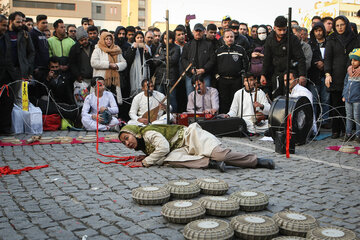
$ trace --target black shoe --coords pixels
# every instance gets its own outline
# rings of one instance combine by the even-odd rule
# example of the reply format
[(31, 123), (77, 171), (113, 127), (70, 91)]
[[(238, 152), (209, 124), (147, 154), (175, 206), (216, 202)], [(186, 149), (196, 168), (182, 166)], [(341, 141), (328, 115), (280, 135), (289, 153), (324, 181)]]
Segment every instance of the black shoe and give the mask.
[(332, 133), (331, 137), (332, 139), (336, 139), (340, 137), (340, 134), (337, 132), (333, 133)]
[(257, 159), (257, 163), (256, 167), (259, 168), (264, 168), (273, 169), (275, 168), (275, 164), (273, 160), (272, 159), (258, 158)]
[(10, 131), (12, 130), (0, 130), (0, 136), (13, 136), (16, 135), (12, 132)]
[(220, 161), (210, 160), (209, 163), (208, 167), (213, 169), (217, 169), (221, 172), (226, 172), (226, 166), (224, 161)]
[(264, 132), (264, 136), (269, 137), (271, 137), (269, 129)]

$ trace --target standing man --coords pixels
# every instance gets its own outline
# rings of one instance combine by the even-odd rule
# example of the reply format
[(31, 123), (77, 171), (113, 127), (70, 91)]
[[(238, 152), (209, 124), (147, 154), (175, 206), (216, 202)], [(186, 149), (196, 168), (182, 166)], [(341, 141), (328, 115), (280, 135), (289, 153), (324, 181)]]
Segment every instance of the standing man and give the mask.
[(229, 22), (231, 21), (231, 17), (229, 15), (225, 15), (227, 16), (224, 16), (221, 23), (221, 27), (219, 27), (219, 30), (216, 35), (216, 39), (218, 39), (218, 40), (223, 36), (224, 30), (229, 28)]
[(246, 53), (243, 47), (234, 43), (235, 39), (234, 32), (228, 29), (224, 31), (224, 35), (223, 37), (225, 44), (220, 47), (216, 52), (217, 72), (218, 76), (217, 78), (217, 82), (220, 98), (220, 113), (228, 113), (234, 95), (236, 91), (242, 87), (242, 81), (241, 76), (248, 68), (248, 58)]
[(186, 69), (189, 64), (192, 63), (192, 67), (191, 71), (188, 71), (186, 77), (186, 92), (188, 96), (194, 89), (193, 84), (196, 82), (193, 82), (193, 78), (200, 78), (204, 79), (206, 86), (210, 86), (210, 82), (211, 78), (210, 73), (211, 69), (214, 67), (216, 59), (214, 50), (212, 44), (203, 38), (204, 34), (205, 28), (202, 24), (198, 23), (194, 26), (193, 34), (195, 38), (189, 42), (184, 46), (182, 56), (182, 63), (183, 69)]
[[(11, 44), (11, 48), (10, 50), (11, 54), (11, 58), (14, 69), (12, 76), (12, 80), (31, 79), (32, 77), (33, 68), (34, 62), (35, 52), (34, 47), (29, 34), (27, 31), (23, 30), (23, 17), (21, 12), (12, 12), (9, 17), (9, 28), (6, 34), (10, 37)], [(20, 106), (22, 106), (22, 101), (21, 82), (14, 84), (15, 103)]]
[(239, 24), (239, 34), (240, 34), (246, 37), (250, 44), (251, 45), (253, 40), (252, 39), (249, 35), (248, 29), (248, 25), (247, 24), (242, 22), (242, 23)]
[(131, 26), (127, 26), (129, 27), (126, 27), (126, 37), (129, 44), (132, 44), (134, 41), (135, 31), (136, 31), (135, 27)]
[(252, 25), (251, 30), (251, 37), (254, 42), (258, 37), (257, 32), (257, 30), (259, 26), (257, 25)]
[(184, 29), (179, 26), (178, 25), (174, 31), (175, 35), (175, 44), (176, 44), (180, 47), (180, 51), (182, 54), (183, 46), (184, 48), (186, 42), (185, 41), (185, 33)]
[[(240, 23), (236, 20), (231, 20), (229, 24), (229, 28), (233, 31), (235, 38), (234, 40), (236, 44), (241, 45), (247, 52), (250, 48), (250, 44), (247, 38), (241, 34), (239, 34), (239, 29)], [(220, 40), (222, 44), (225, 44), (223, 38), (220, 39)]]
[(30, 33), (31, 38), (34, 46), (35, 52), (34, 70), (34, 74), (36, 74), (39, 70), (48, 68), (49, 60), (49, 47), (47, 39), (45, 34), (44, 31), (48, 29), (48, 25), (47, 16), (45, 15), (38, 15), (36, 18), (36, 25), (32, 31)]
[(326, 30), (326, 37), (333, 33), (333, 18), (329, 16), (322, 18), (322, 21)]
[(69, 37), (76, 42), (76, 35), (77, 29), (76, 31), (76, 26), (72, 24), (71, 24), (69, 25), (68, 25), (66, 29), (67, 29), (67, 33), (68, 37)]
[(89, 26), (86, 31), (87, 31), (89, 39), (89, 40), (94, 46), (98, 43), (99, 39), (99, 32), (97, 27), (93, 26)]
[(131, 46), (126, 40), (126, 28), (122, 26), (118, 26), (116, 29), (115, 34), (115, 44), (119, 46), (121, 48), (122, 52), (123, 55)]
[[(272, 95), (273, 100), (277, 96), (285, 94), (284, 87), (283, 75), (286, 70), (287, 66), (287, 19), (283, 16), (279, 16), (275, 19), (274, 26), (274, 31), (268, 36), (264, 46), (265, 46), (263, 66), (262, 73), (260, 81), (263, 86), (267, 85), (270, 89), (269, 95)], [(305, 58), (299, 39), (291, 33), (290, 38), (290, 50), (291, 62), (292, 68), (296, 68), (299, 74), (300, 78), (300, 84), (304, 86), (306, 83), (306, 67)]]
[(208, 24), (206, 32), (206, 39), (212, 43), (213, 45), (214, 50), (216, 50), (219, 46), (220, 48), (220, 44), (219, 40), (216, 39), (216, 35), (217, 27), (215, 24)]
[(48, 39), (49, 47), (49, 53), (50, 57), (55, 56), (59, 58), (63, 59), (64, 63), (67, 63), (69, 54), (71, 48), (75, 43), (72, 39), (66, 36), (65, 27), (65, 25), (62, 19), (59, 19), (54, 22), (53, 26), (54, 26), (55, 31), (55, 35)]
[(305, 57), (306, 67), (306, 71), (308, 71), (311, 66), (312, 54), (313, 56), (312, 50), (309, 44), (307, 44), (304, 40), (303, 42), (302, 33), (302, 28), (296, 25), (292, 27), (294, 35), (300, 40), (300, 43)]
[(151, 52), (150, 53), (151, 56), (154, 56), (157, 48), (157, 46), (155, 46), (154, 41), (154, 33), (150, 30), (145, 33), (145, 37), (144, 41), (146, 45), (150, 48)]
[(156, 28), (152, 28), (154, 29), (152, 30), (154, 34), (154, 39), (153, 44), (155, 45), (155, 49), (157, 49), (157, 47), (158, 47), (160, 43), (161, 33), (160, 29), (155, 27)]

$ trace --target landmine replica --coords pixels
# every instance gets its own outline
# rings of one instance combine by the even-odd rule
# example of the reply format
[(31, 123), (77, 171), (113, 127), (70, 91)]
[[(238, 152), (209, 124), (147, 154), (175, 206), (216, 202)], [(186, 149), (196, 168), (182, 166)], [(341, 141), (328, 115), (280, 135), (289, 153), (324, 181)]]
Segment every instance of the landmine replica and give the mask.
[[(357, 240), (355, 233), (344, 228), (336, 227), (318, 227), (318, 223), (315, 218), (307, 214), (290, 211), (285, 211), (277, 213), (271, 218), (262, 215), (246, 214), (236, 216), (232, 218), (230, 222), (218, 219), (202, 219), (205, 215), (228, 216), (235, 214), (240, 209), (244, 211), (257, 211), (265, 209), (269, 202), (269, 197), (265, 194), (261, 192), (252, 190), (243, 190), (232, 193), (230, 196), (208, 196), (200, 198), (199, 201), (191, 200), (180, 200), (169, 202), (162, 207), (161, 213), (168, 222), (183, 224), (189, 223), (185, 226), (183, 233), (185, 239), (198, 240), (213, 240), (232, 239), (234, 234), (241, 239), (252, 240), (265, 240), (269, 239), (286, 240), (298, 240), (303, 239), (322, 240)], [(200, 178), (193, 182), (186, 180), (177, 180), (171, 181), (163, 187), (153, 186), (148, 186), (136, 188), (132, 192), (132, 196), (135, 202), (144, 205), (158, 205), (166, 203), (172, 196), (178, 198), (185, 198), (198, 195), (194, 189), (193, 185), (197, 185), (201, 190), (202, 193), (212, 195), (223, 195), (228, 191), (229, 187), (227, 183), (222, 180), (213, 178)], [(275, 238), (278, 233), (289, 236), (280, 236)]]
[(208, 197), (203, 197), (199, 199), (199, 201), (204, 208), (205, 206), (206, 212), (208, 215), (217, 216), (223, 216), (221, 217), (231, 216), (237, 213), (239, 209), (239, 205), (236, 201), (225, 196), (206, 196)]
[(318, 224), (317, 220), (313, 217), (307, 214), (295, 212), (293, 211), (285, 211), (277, 213), (273, 216), (273, 218), (279, 227), (280, 229), (280, 233), (284, 235), (297, 236), (302, 237), (306, 237), (306, 233), (310, 230), (318, 226)]
[(202, 220), (197, 220), (189, 223), (185, 226), (183, 234), (185, 238), (186, 239), (191, 240), (195, 239), (200, 240), (209, 240), (211, 239), (216, 240), (225, 239), (223, 240), (231, 239), (233, 239), (232, 238), (234, 234), (234, 230), (233, 229), (227, 221), (216, 219), (200, 219)]
[(356, 151), (355, 147), (351, 145), (342, 145), (339, 150), (341, 152), (348, 153), (352, 153)]
[(181, 199), (188, 199), (196, 197), (199, 195), (201, 190), (198, 185), (194, 182), (192, 182), (184, 180), (174, 180), (169, 182), (168, 182), (165, 187), (170, 191), (171, 195), (171, 197)]
[(80, 136), (76, 138), (76, 140), (84, 142), (95, 142), (97, 138), (96, 139), (96, 135), (87, 135), (85, 136)]
[(201, 193), (209, 195), (221, 195), (225, 194), (228, 190), (229, 189), (229, 185), (224, 181), (219, 179), (213, 178), (201, 178), (196, 180), (197, 185), (200, 187), (201, 191)]
[(271, 218), (265, 216), (250, 214), (240, 215), (232, 218), (230, 224), (233, 228), (235, 232), (235, 235), (241, 239), (262, 240), (266, 240), (274, 238), (278, 233), (279, 229), (274, 220)]
[(235, 200), (239, 203), (240, 209), (240, 210), (252, 212), (250, 211), (258, 211), (262, 210), (266, 208), (269, 202), (269, 197), (265, 194), (261, 192), (257, 191), (251, 191), (253, 190), (249, 191), (239, 191), (235, 192), (230, 195), (230, 198)]
[(164, 217), (166, 219), (170, 222), (174, 223), (185, 224), (195, 220), (203, 218), (205, 214), (206, 210), (198, 201), (192, 200), (177, 200), (179, 201), (174, 201), (166, 203), (162, 208), (161, 213)]

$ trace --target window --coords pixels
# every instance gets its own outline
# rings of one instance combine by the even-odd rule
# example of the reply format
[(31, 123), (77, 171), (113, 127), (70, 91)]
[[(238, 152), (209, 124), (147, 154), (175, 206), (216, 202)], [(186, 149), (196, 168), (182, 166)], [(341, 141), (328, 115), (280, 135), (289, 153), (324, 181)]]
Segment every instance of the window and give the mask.
[(145, 8), (146, 2), (145, 0), (139, 0), (139, 8)]
[(65, 3), (43, 2), (31, 1), (19, 0), (13, 0), (13, 7), (35, 8), (47, 9), (66, 10), (70, 10), (75, 11), (76, 4)]
[(145, 17), (145, 10), (139, 10), (138, 13), (139, 17)]
[(138, 20), (138, 25), (141, 27), (145, 27), (145, 21), (141, 21), (143, 20), (139, 21)]
[(117, 7), (114, 7), (114, 15), (117, 15)]
[(102, 10), (102, 7), (100, 6), (96, 6), (96, 12), (97, 14), (101, 14)]

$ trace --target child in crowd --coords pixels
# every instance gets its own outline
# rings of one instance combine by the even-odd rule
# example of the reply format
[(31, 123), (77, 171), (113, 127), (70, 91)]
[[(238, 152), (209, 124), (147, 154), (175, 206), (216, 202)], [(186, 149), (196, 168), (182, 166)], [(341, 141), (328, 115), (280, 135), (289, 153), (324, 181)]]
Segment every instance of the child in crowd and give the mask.
[[(346, 133), (344, 141), (352, 140), (356, 135), (355, 140), (358, 143), (360, 143), (360, 66), (360, 48), (355, 48), (349, 55), (351, 60), (351, 64), (348, 68), (347, 74), (344, 81), (343, 96), (342, 100), (345, 102), (346, 116)], [(355, 122), (356, 128), (356, 133), (352, 135), (352, 130)]]

